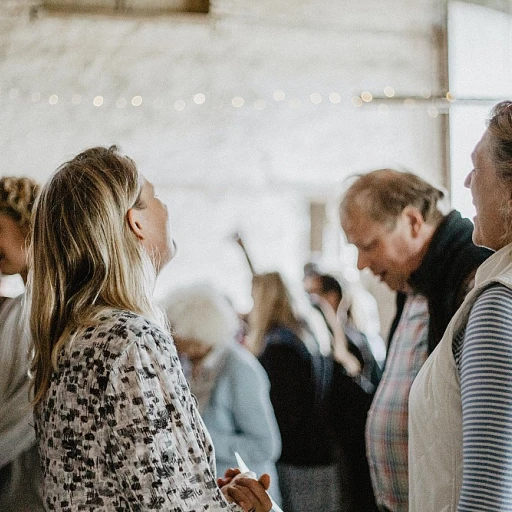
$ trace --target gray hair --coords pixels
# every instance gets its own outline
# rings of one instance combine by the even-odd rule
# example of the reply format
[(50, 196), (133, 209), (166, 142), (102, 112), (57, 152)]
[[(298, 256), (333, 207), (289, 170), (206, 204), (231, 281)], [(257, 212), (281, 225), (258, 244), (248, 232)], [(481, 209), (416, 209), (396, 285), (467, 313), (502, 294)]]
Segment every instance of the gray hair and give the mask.
[(403, 172), (391, 169), (379, 169), (357, 177), (343, 196), (340, 206), (340, 214), (342, 218), (346, 214), (350, 215), (353, 210), (364, 211), (370, 219), (377, 222), (387, 224), (390, 228), (394, 227), (396, 220), (403, 211), (405, 207), (410, 206), (416, 207), (421, 213), (426, 223), (436, 225), (441, 221), (444, 215), (439, 207), (438, 202), (445, 197), (443, 192), (418, 176), (410, 172)]
[(173, 334), (182, 338), (191, 338), (206, 346), (215, 346), (222, 345), (232, 342), (239, 328), (239, 321), (236, 313), (227, 298), (212, 286), (204, 282), (176, 289), (169, 293), (162, 302), (162, 306), (167, 315)]

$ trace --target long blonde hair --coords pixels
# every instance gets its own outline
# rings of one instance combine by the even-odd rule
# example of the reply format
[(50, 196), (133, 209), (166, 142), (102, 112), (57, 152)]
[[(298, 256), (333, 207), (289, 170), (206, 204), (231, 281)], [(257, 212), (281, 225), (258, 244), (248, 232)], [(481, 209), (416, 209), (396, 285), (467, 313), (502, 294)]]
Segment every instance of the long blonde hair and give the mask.
[(99, 147), (88, 149), (60, 167), (43, 188), (34, 209), (32, 238), (29, 252), (30, 270), (28, 282), (28, 299), (31, 307), (30, 324), (34, 346), (32, 370), (34, 374), (34, 404), (43, 399), (49, 387), (52, 373), (57, 367), (58, 356), (65, 344), (70, 341), (73, 330), (80, 326), (96, 323), (101, 312), (110, 308), (126, 310), (144, 315), (163, 325), (162, 314), (152, 301), (155, 271), (145, 250), (128, 224), (127, 213), (130, 208), (143, 208), (140, 198), (141, 178), (132, 159), (118, 154), (117, 147)]
[(259, 274), (254, 275), (252, 283), (252, 292), (254, 304), (251, 312), (249, 315), (249, 333), (247, 343), (251, 351), (256, 355), (260, 355), (264, 348), (264, 338), (271, 329), (277, 327), (286, 327), (298, 334), (300, 329), (300, 323), (294, 311), (292, 299), (290, 294), (281, 276), (278, 272), (273, 272), (269, 273)]

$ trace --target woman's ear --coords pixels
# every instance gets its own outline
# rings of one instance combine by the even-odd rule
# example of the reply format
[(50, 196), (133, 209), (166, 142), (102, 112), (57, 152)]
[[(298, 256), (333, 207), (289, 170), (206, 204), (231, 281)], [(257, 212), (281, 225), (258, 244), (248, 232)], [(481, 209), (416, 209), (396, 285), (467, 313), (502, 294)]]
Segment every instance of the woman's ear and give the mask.
[(131, 230), (132, 230), (137, 237), (141, 241), (145, 239), (143, 227), (142, 211), (134, 208), (130, 208), (127, 213), (127, 220)]

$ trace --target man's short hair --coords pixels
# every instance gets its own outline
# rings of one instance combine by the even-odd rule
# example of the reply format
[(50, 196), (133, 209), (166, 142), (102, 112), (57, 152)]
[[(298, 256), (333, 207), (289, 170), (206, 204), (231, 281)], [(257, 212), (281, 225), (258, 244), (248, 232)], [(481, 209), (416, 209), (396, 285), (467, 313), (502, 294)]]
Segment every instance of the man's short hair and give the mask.
[(349, 214), (353, 210), (363, 211), (373, 220), (394, 227), (396, 220), (407, 206), (413, 206), (420, 211), (426, 223), (436, 225), (441, 221), (444, 216), (438, 206), (438, 202), (445, 197), (443, 192), (418, 176), (410, 172), (404, 172), (391, 169), (379, 169), (360, 176), (355, 180), (345, 193), (340, 205), (340, 215)]
[(337, 279), (330, 275), (325, 274), (319, 276), (320, 281), (322, 289), (322, 293), (336, 292), (341, 300), (342, 296), (342, 289), (340, 284)]

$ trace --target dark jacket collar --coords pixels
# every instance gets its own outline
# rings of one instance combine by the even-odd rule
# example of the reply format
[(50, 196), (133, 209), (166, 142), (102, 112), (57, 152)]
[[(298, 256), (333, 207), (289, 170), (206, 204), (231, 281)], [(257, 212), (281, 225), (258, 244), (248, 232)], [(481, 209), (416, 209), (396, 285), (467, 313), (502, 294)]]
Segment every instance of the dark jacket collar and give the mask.
[(427, 297), (430, 317), (428, 341), (430, 353), (440, 340), (451, 318), (460, 305), (465, 295), (469, 290), (477, 268), (492, 253), (487, 249), (475, 246), (472, 241), (473, 225), (468, 219), (462, 218), (459, 212), (453, 211), (441, 221), (432, 238), (426, 253), (420, 266), (410, 277), (409, 282), (413, 289)]
[(459, 250), (472, 243), (472, 236), (473, 228), (472, 224), (468, 219), (462, 218), (460, 213), (455, 210), (446, 215), (435, 231), (428, 248), (419, 268), (410, 275), (409, 283), (413, 289), (429, 298), (434, 294), (438, 293), (446, 281), (445, 273), (443, 270), (450, 266), (452, 261)]

